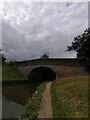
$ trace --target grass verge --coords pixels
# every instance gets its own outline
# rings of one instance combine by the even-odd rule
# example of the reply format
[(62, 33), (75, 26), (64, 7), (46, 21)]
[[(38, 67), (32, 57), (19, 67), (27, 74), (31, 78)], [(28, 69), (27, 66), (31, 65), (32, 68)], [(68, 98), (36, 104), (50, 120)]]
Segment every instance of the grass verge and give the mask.
[(38, 111), (39, 113), (41, 103), (42, 95), (45, 89), (46, 85), (47, 82), (40, 84), (38, 88), (37, 89), (37, 93), (33, 93), (35, 94), (31, 97), (33, 98), (30, 98), (29, 102), (27, 103), (24, 109), (24, 110), (21, 115), (21, 118), (25, 118), (34, 119), (34, 120), (38, 118)]
[(17, 68), (13, 66), (15, 65), (8, 64), (4, 64), (2, 67), (2, 80), (24, 80), (25, 79), (17, 69)]
[(74, 77), (62, 78), (57, 80), (52, 83), (51, 90), (52, 103), (53, 117), (56, 118), (87, 118), (88, 116), (88, 76), (76, 76), (78, 77)]

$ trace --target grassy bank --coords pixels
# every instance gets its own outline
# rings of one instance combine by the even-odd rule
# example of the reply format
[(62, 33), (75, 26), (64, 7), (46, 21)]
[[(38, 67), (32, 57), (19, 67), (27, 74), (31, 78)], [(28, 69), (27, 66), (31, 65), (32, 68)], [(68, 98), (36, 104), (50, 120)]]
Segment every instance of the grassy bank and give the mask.
[(14, 67), (14, 65), (8, 64), (4, 64), (2, 67), (2, 80), (24, 80), (25, 79), (17, 69), (17, 68)]
[(32, 118), (36, 119), (34, 118), (38, 119), (37, 118), (40, 107), (41, 103), (42, 95), (46, 87), (46, 83), (47, 82), (43, 83), (42, 84), (38, 86), (37, 93), (33, 93), (35, 94), (31, 97), (33, 98), (30, 98), (29, 102), (27, 103), (24, 109), (24, 110), (21, 115), (21, 118), (29, 118), (34, 119)]
[(52, 105), (53, 113), (53, 117), (56, 118), (87, 118), (88, 116), (88, 76), (76, 76), (78, 77), (74, 77), (62, 78), (53, 82), (51, 89)]
[(2, 66), (0, 66), (0, 80), (2, 80)]

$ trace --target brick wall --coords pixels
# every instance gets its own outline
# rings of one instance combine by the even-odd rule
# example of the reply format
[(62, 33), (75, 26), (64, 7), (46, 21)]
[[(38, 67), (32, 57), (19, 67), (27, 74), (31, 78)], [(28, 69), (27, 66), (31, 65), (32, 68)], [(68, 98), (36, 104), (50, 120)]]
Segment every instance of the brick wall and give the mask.
[(57, 78), (65, 76), (69, 76), (83, 74), (86, 72), (85, 68), (86, 64), (85, 60), (79, 59), (47, 59), (45, 60), (40, 59), (28, 61), (17, 62), (17, 67), (19, 71), (23, 74), (23, 76), (27, 78), (30, 73), (31, 70), (39, 66), (45, 66), (49, 67), (54, 71), (56, 72)]

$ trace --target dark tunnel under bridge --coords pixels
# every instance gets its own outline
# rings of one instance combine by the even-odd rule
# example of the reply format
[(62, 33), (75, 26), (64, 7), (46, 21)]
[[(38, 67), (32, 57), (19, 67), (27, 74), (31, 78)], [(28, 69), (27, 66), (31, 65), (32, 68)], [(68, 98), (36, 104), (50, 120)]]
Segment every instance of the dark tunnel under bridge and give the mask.
[(51, 81), (56, 79), (56, 75), (55, 71), (51, 68), (46, 66), (38, 66), (40, 67), (33, 68), (30, 73), (28, 77), (28, 81), (29, 79), (31, 83), (32, 81), (32, 83), (35, 82), (40, 82)]

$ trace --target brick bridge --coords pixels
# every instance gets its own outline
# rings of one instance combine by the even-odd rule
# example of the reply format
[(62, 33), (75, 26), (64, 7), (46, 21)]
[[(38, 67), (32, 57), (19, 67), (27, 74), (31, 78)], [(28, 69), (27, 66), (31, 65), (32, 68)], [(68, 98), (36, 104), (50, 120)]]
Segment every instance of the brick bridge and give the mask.
[(75, 59), (70, 58), (68, 59), (37, 59), (25, 61), (22, 61), (16, 62), (16, 65), (18, 69), (23, 75), (26, 79), (43, 79), (41, 78), (45, 79), (43, 78), (48, 79), (56, 79), (61, 77), (70, 76), (84, 74), (86, 71), (86, 60), (84, 59)]

